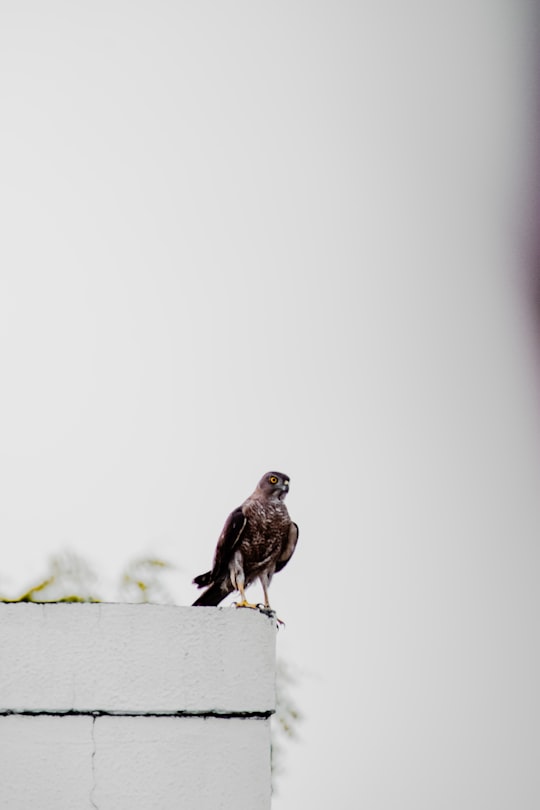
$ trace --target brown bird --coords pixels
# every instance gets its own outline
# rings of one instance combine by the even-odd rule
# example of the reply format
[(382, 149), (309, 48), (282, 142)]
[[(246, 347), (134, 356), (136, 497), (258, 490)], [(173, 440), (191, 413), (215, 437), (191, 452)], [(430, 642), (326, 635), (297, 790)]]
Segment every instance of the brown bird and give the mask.
[(295, 549), (299, 532), (297, 524), (292, 522), (284, 501), (289, 489), (289, 477), (282, 473), (271, 471), (262, 477), (253, 493), (242, 504), (229, 515), (217, 543), (212, 570), (196, 577), (193, 581), (198, 587), (206, 587), (205, 592), (192, 604), (196, 606), (215, 606), (235, 590), (239, 591), (242, 600), (236, 606), (256, 608), (258, 606), (248, 602), (244, 590), (258, 578), (261, 583), (264, 595), (264, 608), (270, 608), (268, 590), (272, 577), (288, 563)]

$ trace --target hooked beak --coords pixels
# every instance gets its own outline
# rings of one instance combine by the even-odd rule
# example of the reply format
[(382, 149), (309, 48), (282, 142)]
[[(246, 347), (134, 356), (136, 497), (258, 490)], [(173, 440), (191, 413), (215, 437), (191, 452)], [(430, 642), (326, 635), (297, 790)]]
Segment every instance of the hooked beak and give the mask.
[(289, 490), (289, 482), (287, 479), (280, 487), (281, 492), (280, 497), (281, 500), (285, 497)]

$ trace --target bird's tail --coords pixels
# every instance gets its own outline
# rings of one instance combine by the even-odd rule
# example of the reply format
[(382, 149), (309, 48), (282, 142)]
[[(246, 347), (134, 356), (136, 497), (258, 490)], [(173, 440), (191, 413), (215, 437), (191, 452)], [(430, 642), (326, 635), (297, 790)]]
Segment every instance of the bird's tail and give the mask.
[[(227, 582), (222, 580), (210, 584), (210, 585), (193, 604), (193, 606), (217, 606), (233, 589), (232, 585), (228, 586)], [(207, 575), (202, 575), (194, 580), (197, 585), (199, 580)], [(205, 585), (207, 581), (203, 581), (202, 585), (198, 585), (200, 587)]]
[(193, 580), (193, 584), (197, 585), (199, 587), (205, 587), (211, 584), (212, 580), (211, 578), (212, 572), (210, 571), (205, 572), (205, 573), (195, 577)]

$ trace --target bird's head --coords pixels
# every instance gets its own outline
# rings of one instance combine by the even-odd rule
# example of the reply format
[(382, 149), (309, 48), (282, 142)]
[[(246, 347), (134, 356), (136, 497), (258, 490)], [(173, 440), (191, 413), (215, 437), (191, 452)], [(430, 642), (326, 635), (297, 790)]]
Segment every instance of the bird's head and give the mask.
[(287, 494), (289, 489), (289, 477), (282, 473), (274, 471), (270, 471), (263, 476), (259, 482), (257, 489), (265, 498), (276, 500), (283, 500)]

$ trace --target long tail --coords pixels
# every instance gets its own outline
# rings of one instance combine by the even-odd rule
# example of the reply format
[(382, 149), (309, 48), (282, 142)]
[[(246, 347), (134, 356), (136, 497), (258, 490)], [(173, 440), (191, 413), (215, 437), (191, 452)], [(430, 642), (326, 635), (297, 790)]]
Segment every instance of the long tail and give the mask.
[(212, 580), (212, 571), (209, 571), (194, 578), (193, 583), (199, 587), (206, 587), (206, 589), (201, 595), (193, 604), (193, 606), (216, 606), (229, 594), (233, 592), (234, 588), (228, 577), (218, 579), (215, 581)]
[(211, 584), (212, 580), (212, 571), (208, 571), (203, 574), (196, 576), (193, 580), (193, 584), (197, 585), (199, 588), (207, 586)]
[(230, 593), (235, 589), (225, 581), (221, 580), (210, 585), (193, 604), (193, 606), (216, 606)]

